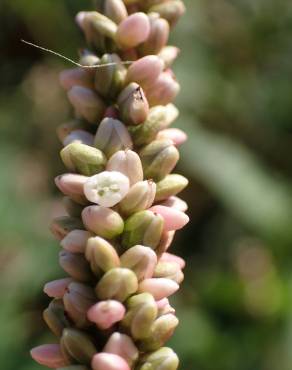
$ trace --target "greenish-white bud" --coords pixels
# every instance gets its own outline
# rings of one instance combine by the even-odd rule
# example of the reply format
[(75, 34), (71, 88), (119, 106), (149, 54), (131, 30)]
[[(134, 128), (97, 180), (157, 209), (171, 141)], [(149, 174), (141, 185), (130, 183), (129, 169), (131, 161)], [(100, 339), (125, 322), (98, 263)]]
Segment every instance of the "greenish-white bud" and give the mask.
[(155, 202), (158, 202), (166, 199), (179, 193), (188, 185), (188, 181), (185, 177), (178, 174), (169, 174), (163, 179), (157, 183), (157, 187), (156, 191)]

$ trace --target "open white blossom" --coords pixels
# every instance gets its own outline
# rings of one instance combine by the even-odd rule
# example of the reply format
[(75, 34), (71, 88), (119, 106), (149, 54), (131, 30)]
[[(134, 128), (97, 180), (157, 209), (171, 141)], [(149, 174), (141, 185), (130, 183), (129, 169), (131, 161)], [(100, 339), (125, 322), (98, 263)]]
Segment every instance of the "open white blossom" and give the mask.
[(129, 179), (123, 174), (117, 171), (105, 171), (89, 178), (84, 185), (84, 193), (87, 199), (92, 202), (104, 207), (112, 207), (117, 204), (126, 196), (129, 191), (130, 187)]

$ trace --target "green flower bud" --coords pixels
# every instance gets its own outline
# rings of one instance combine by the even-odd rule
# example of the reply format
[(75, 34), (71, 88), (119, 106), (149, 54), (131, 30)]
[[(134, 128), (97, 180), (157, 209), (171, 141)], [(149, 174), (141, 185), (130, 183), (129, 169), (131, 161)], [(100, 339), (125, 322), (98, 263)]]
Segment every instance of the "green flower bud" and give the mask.
[(104, 154), (100, 150), (87, 145), (75, 142), (68, 145), (62, 149), (60, 154), (63, 161), (66, 167), (70, 170), (81, 174), (87, 176), (91, 176), (100, 172), (104, 169), (106, 162), (106, 158)]
[(178, 283), (179, 284), (183, 281), (184, 277), (184, 275), (181, 270), (178, 264), (177, 263), (165, 262), (159, 262), (156, 266), (153, 277), (156, 278), (167, 278), (172, 280)]
[(177, 355), (174, 353), (172, 349), (165, 347), (163, 347), (156, 351), (142, 356), (141, 361), (137, 368), (137, 370), (177, 370), (179, 364), (179, 360)]
[(159, 13), (161, 17), (166, 19), (172, 28), (175, 24), (176, 24), (180, 17), (184, 14), (185, 10), (185, 6), (183, 2), (180, 0), (170, 0), (166, 2), (152, 6), (149, 10), (149, 12), (154, 12)]
[(118, 97), (118, 104), (120, 111), (121, 118), (124, 123), (128, 125), (138, 125), (145, 121), (148, 115), (149, 111), (149, 105), (142, 88), (138, 84), (133, 82), (128, 85), (120, 94)]
[(87, 327), (91, 325), (87, 318), (87, 312), (91, 306), (95, 304), (97, 300), (93, 289), (83, 284), (72, 282), (68, 287), (66, 292), (63, 298), (64, 305), (67, 313), (70, 318), (74, 323), (77, 328)]
[(81, 205), (75, 202), (69, 196), (65, 196), (62, 201), (65, 208), (70, 217), (74, 217), (79, 218), (84, 207)]
[(102, 271), (106, 272), (112, 269), (120, 266), (120, 260), (118, 255), (114, 247), (108, 242), (104, 239), (100, 237), (96, 236), (96, 237), (89, 238), (87, 243), (85, 255), (87, 259), (90, 263), (94, 273), (97, 266), (97, 272), (99, 273), (101, 269)]
[(127, 250), (120, 258), (121, 262), (121, 266), (127, 268), (131, 269), (136, 275), (139, 281), (152, 277), (154, 272), (155, 267), (157, 263), (157, 257), (155, 252), (151, 248), (137, 245)]
[(140, 156), (142, 163), (144, 172), (144, 176), (148, 179), (154, 179), (154, 181), (158, 181), (162, 179), (171, 172), (177, 163), (179, 159), (179, 153), (177, 149), (170, 140), (155, 140), (149, 144), (140, 151)]
[(105, 54), (101, 59), (99, 65), (107, 64), (112, 63), (116, 63), (113, 65), (108, 65), (103, 67), (96, 70), (95, 81), (95, 87), (98, 93), (105, 98), (110, 99), (114, 99), (120, 92), (125, 84), (125, 80), (127, 71), (125, 67), (121, 62), (121, 60), (117, 54)]
[(166, 128), (176, 119), (178, 115), (178, 110), (173, 104), (169, 104), (165, 106), (155, 106), (150, 109), (149, 114), (145, 122), (137, 126), (130, 126), (129, 131), (134, 142), (135, 146), (140, 146), (151, 143), (156, 137), (159, 132), (160, 131)]
[(112, 239), (116, 237), (122, 233), (124, 228), (124, 224), (123, 220), (120, 215), (116, 212), (109, 208), (104, 207), (100, 206), (89, 206), (84, 209), (82, 213), (82, 217), (84, 224), (89, 231), (91, 231), (100, 236), (107, 239)]
[(97, 10), (109, 18), (117, 24), (118, 24), (126, 18), (127, 18), (128, 14), (126, 7), (123, 1), (121, 0), (100, 0), (96, 1)]
[(119, 209), (123, 214), (128, 216), (134, 213), (150, 208), (154, 200), (156, 191), (156, 184), (150, 180), (138, 182), (132, 186), (130, 190), (123, 200), (119, 204)]
[(50, 230), (57, 240), (61, 240), (71, 231), (76, 229), (80, 229), (83, 230), (84, 226), (81, 220), (78, 218), (66, 216), (60, 216), (62, 217), (58, 217), (53, 220), (50, 226)]
[(112, 299), (117, 300), (121, 302), (125, 301), (128, 297), (137, 291), (138, 285), (138, 281), (136, 276), (134, 272), (128, 269), (124, 268), (113, 268), (106, 273), (101, 279), (98, 283), (96, 287), (96, 293), (99, 299), (104, 300), (108, 299)]
[(132, 149), (133, 145), (131, 137), (125, 125), (120, 121), (116, 119), (106, 117), (102, 120), (99, 126), (95, 137), (94, 146), (100, 150), (105, 153), (108, 158), (120, 150)]
[(122, 246), (127, 249), (136, 245), (142, 245), (150, 247), (154, 249), (158, 246), (162, 234), (164, 221), (160, 215), (155, 215), (153, 212), (145, 210), (137, 213), (131, 216), (126, 220), (125, 225), (124, 231), (122, 239)]
[(134, 296), (128, 299), (127, 304), (127, 313), (125, 317), (122, 322), (122, 326), (130, 331), (134, 339), (139, 340), (146, 338), (150, 335), (151, 329), (158, 312), (157, 305), (152, 295), (148, 293), (143, 293)]
[(168, 175), (163, 179), (157, 183), (157, 187), (156, 191), (155, 202), (158, 202), (164, 200), (181, 192), (188, 184), (188, 180), (183, 176), (176, 174), (172, 174)]
[(164, 345), (165, 343), (172, 335), (179, 322), (177, 318), (172, 314), (167, 314), (160, 317), (155, 320), (151, 327), (149, 336), (145, 339), (140, 342), (139, 349), (145, 352), (153, 351), (158, 349)]
[(65, 350), (70, 356), (72, 358), (76, 361), (81, 364), (89, 365), (90, 366), (92, 358), (97, 351), (97, 350), (92, 340), (88, 335), (81, 331), (72, 328), (68, 328), (63, 331), (61, 342), (62, 346)]
[(55, 299), (50, 302), (50, 303), (48, 307), (43, 313), (43, 318), (46, 323), (52, 332), (57, 336), (61, 336), (64, 328), (72, 326), (71, 325), (71, 324), (66, 316), (65, 309), (62, 299)]
[(59, 253), (59, 261), (60, 265), (66, 273), (75, 279), (75, 280), (83, 282), (88, 282), (92, 280), (93, 279), (93, 275), (90, 268), (89, 264), (85, 258), (82, 254), (74, 254), (64, 250)]

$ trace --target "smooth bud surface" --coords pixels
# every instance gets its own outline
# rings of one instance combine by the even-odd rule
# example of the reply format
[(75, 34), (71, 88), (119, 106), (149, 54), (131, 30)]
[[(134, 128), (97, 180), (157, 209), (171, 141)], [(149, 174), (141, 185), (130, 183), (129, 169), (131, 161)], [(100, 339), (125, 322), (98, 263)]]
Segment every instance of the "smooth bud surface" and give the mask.
[[(90, 308), (87, 315), (89, 320), (97, 325), (100, 329), (105, 330), (110, 328), (116, 323), (120, 321), (124, 318), (126, 310), (122, 303), (118, 301), (114, 300), (105, 300), (107, 301), (102, 301), (96, 304)], [(110, 351), (105, 350), (106, 353)], [(115, 353), (114, 351), (110, 353)]]
[(169, 279), (165, 278), (153, 278), (149, 279), (146, 279), (139, 284), (139, 291), (140, 293), (147, 292), (151, 294), (152, 294), (156, 301), (167, 297), (173, 294), (179, 289), (179, 285), (175, 282)]
[(189, 221), (189, 217), (184, 213), (174, 208), (168, 207), (161, 205), (152, 206), (149, 210), (153, 212), (154, 214), (158, 214), (163, 217), (164, 221), (164, 231), (175, 231), (180, 229), (184, 227)]
[(116, 35), (116, 39), (121, 48), (126, 49), (134, 48), (135, 47), (146, 40), (149, 36), (150, 32), (150, 24), (149, 19), (145, 13), (139, 12), (131, 15), (121, 22), (118, 27)]
[(33, 359), (41, 365), (51, 368), (56, 369), (68, 365), (68, 363), (63, 356), (59, 345), (57, 344), (46, 344), (33, 348), (30, 353)]
[(115, 354), (120, 356), (125, 360), (126, 360), (129, 366), (132, 367), (133, 365), (137, 360), (139, 356), (139, 353), (137, 348), (130, 337), (124, 334), (123, 334), (116, 332), (111, 335), (104, 348), (103, 347), (103, 352)]
[(127, 362), (121, 357), (115, 354), (105, 353), (99, 353), (94, 356), (94, 357), (92, 361), (92, 366), (93, 370), (131, 370)]

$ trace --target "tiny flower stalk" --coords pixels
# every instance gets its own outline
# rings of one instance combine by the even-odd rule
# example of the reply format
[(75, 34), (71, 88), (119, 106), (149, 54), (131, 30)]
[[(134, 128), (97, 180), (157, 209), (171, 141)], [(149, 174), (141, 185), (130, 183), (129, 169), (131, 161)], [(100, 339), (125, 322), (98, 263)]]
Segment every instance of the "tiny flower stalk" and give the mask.
[(171, 126), (180, 114), (173, 102), (180, 89), (171, 67), (180, 52), (178, 48), (167, 44), (171, 30), (185, 10), (182, 0), (95, 0), (95, 10), (78, 13), (76, 20), (88, 43), (88, 48), (80, 52), (80, 67), (68, 69), (60, 74), (60, 84), (64, 89), (73, 108), (74, 120), (61, 124), (56, 132), (63, 146), (60, 155), (66, 170), (54, 180), (63, 197), (63, 205), (69, 215), (56, 218), (51, 224), (51, 231), (60, 244), (59, 263), (66, 275), (45, 285), (44, 291), (52, 300), (43, 313), (44, 320), (56, 338), (55, 344), (45, 344), (33, 349), (31, 355), (35, 361), (48, 368), (63, 370), (177, 370), (179, 363), (177, 355), (165, 345), (179, 323), (169, 299), (178, 289), (183, 280), (184, 259), (170, 253), (169, 249), (176, 232), (188, 223), (187, 204), (177, 196), (188, 184), (187, 178), (173, 172), (179, 159), (179, 147), (188, 138), (182, 130)]

